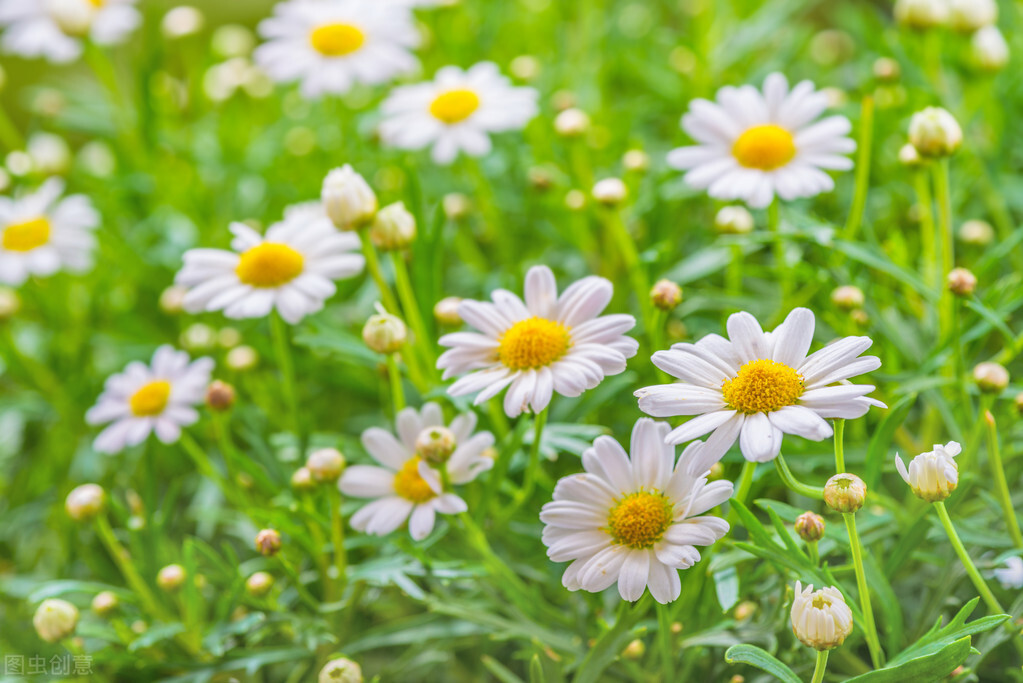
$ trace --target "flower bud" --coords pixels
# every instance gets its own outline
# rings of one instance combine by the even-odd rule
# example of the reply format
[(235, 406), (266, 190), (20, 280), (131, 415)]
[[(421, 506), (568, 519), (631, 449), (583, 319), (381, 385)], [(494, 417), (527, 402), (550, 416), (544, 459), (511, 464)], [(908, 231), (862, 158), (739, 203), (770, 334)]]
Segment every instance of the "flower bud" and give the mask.
[(415, 443), (417, 455), (431, 465), (439, 465), (447, 462), (457, 447), (455, 435), (448, 429), (442, 426), (424, 428), (420, 433)]
[(20, 310), (21, 304), (21, 300), (18, 294), (14, 289), (4, 286), (0, 286), (0, 321), (4, 321), (10, 319)]
[(266, 572), (262, 571), (258, 571), (249, 576), (245, 584), (247, 592), (251, 595), (257, 597), (265, 596), (272, 588), (274, 584), (274, 580), (273, 576)]
[(997, 27), (993, 26), (987, 26), (978, 30), (971, 38), (970, 51), (970, 56), (974, 65), (981, 70), (992, 72), (1000, 71), (1008, 64), (1010, 56), (1008, 43)]
[(176, 315), (182, 313), (184, 309), (183, 304), (185, 296), (189, 291), (187, 287), (176, 285), (172, 285), (164, 290), (161, 294), (159, 300), (159, 307), (165, 313), (171, 315)]
[(898, 154), (898, 159), (901, 164), (908, 167), (914, 167), (918, 166), (923, 162), (917, 149), (910, 143), (907, 143), (901, 147)]
[(752, 215), (745, 207), (738, 205), (722, 207), (715, 216), (715, 226), (719, 233), (724, 234), (745, 234), (751, 232), (754, 227), (754, 220)]
[(234, 387), (227, 383), (220, 380), (215, 380), (207, 387), (206, 398), (206, 402), (209, 408), (217, 412), (222, 412), (230, 409), (235, 402), (236, 394)]
[(996, 23), (998, 16), (998, 7), (995, 0), (947, 0), (949, 9), (948, 24), (952, 28), (963, 33), (972, 33)]
[(956, 488), (958, 483), (958, 466), (954, 458), (961, 453), (961, 445), (953, 441), (943, 446), (936, 444), (932, 451), (922, 453), (911, 460), (908, 469), (897, 453), (895, 460), (895, 465), (900, 475), (911, 488), (916, 496), (928, 502), (934, 502), (946, 500)]
[(318, 679), (318, 683), (363, 683), (363, 676), (361, 668), (358, 664), (347, 658), (342, 657), (330, 661), (321, 669)]
[(230, 327), (224, 327), (219, 330), (217, 334), (217, 344), (224, 349), (230, 349), (239, 345), (242, 340), (242, 335), (237, 329)]
[(38, 132), (31, 135), (27, 142), (26, 151), (32, 159), (35, 170), (44, 175), (56, 175), (61, 174), (68, 170), (71, 162), (71, 150), (63, 137), (50, 133)]
[(988, 222), (977, 219), (973, 219), (964, 222), (959, 231), (958, 236), (963, 243), (979, 246), (985, 246), (991, 243), (995, 238), (994, 230)]
[(411, 244), (416, 237), (417, 229), (415, 218), (406, 208), (403, 202), (396, 202), (385, 207), (376, 214), (369, 233), (371, 240), (376, 247), (382, 250), (389, 251), (403, 249)]
[(171, 9), (164, 16), (161, 23), (161, 31), (166, 39), (177, 39), (196, 34), (203, 28), (204, 20), (204, 15), (199, 9), (189, 6), (179, 6)]
[(947, 0), (897, 0), (894, 11), (896, 21), (901, 24), (914, 29), (929, 29), (944, 25), (948, 20), (948, 12)]
[(247, 345), (242, 345), (231, 349), (227, 354), (226, 359), (226, 365), (231, 369), (235, 371), (246, 371), (255, 368), (259, 360), (258, 352), (252, 347)]
[(970, 297), (974, 292), (977, 285), (977, 278), (972, 272), (965, 268), (955, 268), (947, 275), (947, 285), (950, 291), (957, 296), (962, 297)]
[(99, 616), (104, 617), (109, 615), (119, 607), (119, 599), (116, 594), (111, 591), (103, 591), (95, 595), (91, 603), (91, 608), (93, 612)]
[(305, 491), (313, 489), (316, 484), (309, 469), (303, 466), (295, 470), (291, 478), (291, 486), (295, 489), (301, 491)]
[(975, 366), (973, 370), (973, 377), (982, 393), (987, 393), (998, 394), (1006, 389), (1010, 380), (1010, 375), (1005, 367), (995, 362), (984, 362)]
[(279, 532), (273, 529), (262, 529), (257, 534), (255, 540), (255, 547), (260, 554), (267, 557), (271, 557), (277, 554), (280, 550), (282, 546), (282, 540)]
[(840, 591), (834, 587), (826, 587), (814, 592), (812, 584), (804, 588), (798, 580), (795, 585), (795, 594), (791, 611), (791, 623), (794, 634), (803, 644), (820, 651), (832, 649), (842, 644), (853, 628), (853, 616)]
[(527, 175), (530, 186), (538, 192), (545, 192), (553, 186), (554, 182), (554, 176), (552, 172), (549, 168), (542, 166), (534, 166), (528, 169)]
[(363, 177), (347, 163), (344, 167), (330, 171), (323, 182), (321, 197), (326, 213), (336, 227), (342, 230), (356, 230), (371, 222), (377, 213), (378, 203), (375, 194)]
[(860, 288), (850, 285), (845, 285), (839, 287), (832, 291), (831, 296), (832, 302), (838, 307), (843, 310), (851, 310), (862, 307), (865, 301), (864, 293)]
[(811, 511), (807, 511), (797, 517), (795, 524), (795, 530), (802, 540), (808, 543), (812, 542), (816, 542), (823, 538), (825, 531), (825, 520), (819, 515)]
[(472, 206), (471, 201), (466, 195), (459, 193), (449, 193), (444, 196), (442, 202), (444, 213), (449, 220), (456, 221), (463, 219), (470, 213)]
[(460, 325), (463, 322), (458, 311), (462, 298), (452, 296), (443, 299), (435, 304), (433, 311), (434, 317), (439, 324), (452, 327)]
[(211, 42), (211, 46), (214, 53), (224, 58), (243, 57), (248, 56), (254, 49), (256, 40), (251, 30), (244, 26), (237, 24), (228, 24), (219, 27), (214, 31)]
[(757, 608), (757, 604), (751, 601), (743, 601), (737, 605), (734, 611), (734, 616), (737, 621), (744, 621), (750, 618), (755, 612)]
[(541, 68), (540, 60), (531, 55), (520, 55), (512, 60), (509, 65), (509, 70), (514, 77), (526, 81), (533, 80), (540, 74)]
[(876, 60), (873, 65), (873, 75), (879, 80), (885, 82), (893, 82), (898, 80), (901, 75), (901, 68), (898, 61), (894, 59), (886, 57), (881, 57)]
[(75, 521), (87, 521), (92, 519), (102, 512), (105, 506), (106, 496), (104, 489), (97, 484), (89, 483), (77, 487), (70, 492), (66, 498), (65, 507), (68, 516)]
[(584, 192), (578, 189), (573, 189), (566, 193), (564, 201), (567, 208), (572, 211), (581, 211), (586, 205), (586, 196)]
[(45, 641), (51, 643), (57, 642), (73, 634), (77, 626), (79, 615), (78, 609), (72, 604), (62, 599), (47, 599), (40, 604), (33, 617), (33, 624), (38, 635)]
[(623, 181), (618, 178), (608, 178), (598, 181), (594, 186), (592, 192), (593, 199), (606, 206), (616, 206), (623, 202), (628, 194), (627, 189)]
[(346, 465), (346, 460), (341, 452), (333, 448), (325, 448), (314, 451), (307, 459), (306, 466), (314, 480), (320, 483), (331, 483), (336, 481), (341, 475)]
[(183, 585), (187, 575), (184, 567), (179, 564), (172, 564), (164, 567), (158, 572), (157, 579), (157, 585), (163, 590), (167, 592), (172, 592), (177, 590)]
[(945, 109), (938, 107), (928, 107), (923, 110), (914, 114), (910, 122), (909, 133), (910, 142), (921, 156), (925, 158), (940, 158), (953, 155), (961, 145), (963, 137), (962, 130), (955, 118)]
[(216, 331), (211, 327), (203, 323), (194, 323), (183, 331), (180, 338), (181, 345), (186, 349), (190, 351), (206, 351), (212, 349), (216, 343)]
[(363, 340), (370, 349), (380, 354), (389, 354), (397, 352), (405, 343), (407, 339), (407, 329), (405, 323), (398, 317), (386, 312), (383, 308), (378, 306), (378, 313), (370, 316), (362, 331)]
[(568, 108), (558, 114), (555, 119), (554, 123), (555, 131), (560, 135), (564, 137), (578, 137), (584, 134), (589, 129), (590, 123), (590, 117), (583, 111), (576, 108)]
[(627, 659), (634, 660), (641, 658), (645, 653), (646, 649), (643, 641), (639, 639), (633, 639), (622, 652), (622, 656)]
[(1023, 415), (1023, 391), (1015, 397), (1014, 401), (1017, 411), (1021, 415)]
[(627, 151), (623, 157), (623, 166), (628, 172), (641, 173), (645, 171), (649, 168), (650, 158), (648, 154), (642, 150), (638, 149), (632, 149)]
[(841, 513), (853, 513), (857, 511), (863, 506), (867, 492), (865, 483), (858, 476), (848, 473), (839, 473), (828, 479), (824, 488), (824, 499), (827, 505), (834, 510)]
[(671, 311), (681, 302), (683, 294), (681, 288), (678, 284), (667, 279), (660, 279), (652, 288), (650, 294), (651, 301), (656, 308), (665, 311)]

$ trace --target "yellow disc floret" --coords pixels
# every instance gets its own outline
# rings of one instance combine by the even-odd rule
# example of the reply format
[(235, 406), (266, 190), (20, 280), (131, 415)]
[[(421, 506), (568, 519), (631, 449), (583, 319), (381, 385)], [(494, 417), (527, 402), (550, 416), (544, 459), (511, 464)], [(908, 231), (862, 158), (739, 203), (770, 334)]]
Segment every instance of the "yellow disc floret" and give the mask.
[(641, 491), (626, 496), (619, 500), (609, 513), (607, 530), (616, 543), (635, 549), (647, 549), (659, 542), (673, 521), (673, 505), (662, 493)]
[(744, 167), (770, 171), (786, 165), (794, 158), (796, 151), (793, 135), (787, 130), (775, 124), (766, 124), (749, 128), (738, 137), (733, 146), (732, 152), (737, 161)]
[(45, 216), (40, 216), (29, 220), (8, 225), (3, 231), (2, 238), (2, 244), (4, 249), (9, 251), (28, 252), (48, 243), (50, 238), (51, 224)]
[(303, 272), (304, 262), (303, 256), (288, 245), (278, 243), (266, 242), (249, 249), (242, 254), (235, 272), (242, 283), (255, 287), (264, 288), (278, 287), (291, 281)]
[(344, 56), (355, 52), (363, 46), (366, 37), (363, 31), (354, 25), (343, 23), (332, 23), (319, 26), (313, 29), (310, 35), (310, 42), (315, 50), (324, 55), (332, 57)]
[(499, 340), (498, 359), (502, 364), (511, 369), (516, 370), (545, 367), (551, 365), (565, 355), (571, 345), (571, 336), (568, 327), (556, 321), (538, 317), (532, 317), (516, 323), (505, 332)]
[(468, 89), (453, 89), (445, 92), (435, 98), (430, 106), (430, 113), (437, 119), (447, 124), (453, 124), (458, 123), (466, 119), (480, 107), (480, 99), (476, 93)]
[(132, 413), (138, 417), (149, 417), (161, 414), (166, 408), (171, 392), (171, 384), (165, 380), (155, 380), (143, 386), (132, 395), (129, 402)]
[(435, 497), (435, 492), (419, 473), (419, 464), (422, 460), (418, 457), (413, 457), (407, 461), (395, 475), (394, 488), (396, 494), (416, 504), (421, 504)]
[(794, 369), (783, 363), (767, 359), (761, 359), (748, 362), (740, 368), (735, 378), (722, 382), (722, 395), (730, 408), (746, 414), (771, 412), (795, 403), (804, 390), (804, 379)]

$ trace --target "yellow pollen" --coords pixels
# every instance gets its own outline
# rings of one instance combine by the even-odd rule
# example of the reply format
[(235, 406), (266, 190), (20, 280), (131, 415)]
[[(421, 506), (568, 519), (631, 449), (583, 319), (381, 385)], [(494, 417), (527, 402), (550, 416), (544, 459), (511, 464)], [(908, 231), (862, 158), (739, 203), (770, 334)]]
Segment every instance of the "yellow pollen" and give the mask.
[(635, 549), (650, 548), (659, 541), (671, 524), (673, 517), (673, 506), (663, 494), (641, 491), (630, 494), (619, 500), (609, 513), (607, 530), (613, 538), (614, 542)]
[(48, 243), (50, 237), (51, 227), (49, 220), (43, 215), (26, 221), (9, 225), (4, 230), (2, 236), (2, 244), (4, 249), (9, 251), (28, 252)]
[(786, 364), (767, 359), (761, 359), (748, 362), (740, 368), (735, 378), (722, 382), (722, 394), (729, 407), (746, 414), (773, 412), (783, 407), (794, 404), (804, 390), (804, 381), (802, 376)]
[(430, 106), (430, 113), (437, 119), (447, 124), (453, 124), (458, 123), (466, 119), (480, 107), (480, 99), (476, 93), (467, 89), (455, 89), (443, 93), (435, 98)]
[(742, 166), (767, 171), (774, 170), (787, 164), (795, 157), (796, 149), (793, 136), (789, 131), (775, 124), (768, 124), (752, 127), (743, 132), (735, 142), (732, 149), (733, 155)]
[(565, 355), (571, 345), (570, 329), (558, 322), (538, 317), (533, 317), (518, 322), (504, 332), (499, 341), (498, 360), (508, 368), (516, 370), (545, 367), (550, 365)]
[(344, 56), (358, 51), (363, 45), (366, 37), (362, 30), (350, 24), (342, 23), (332, 23), (319, 26), (313, 29), (310, 35), (310, 41), (314, 49), (323, 55), (333, 57)]
[(394, 484), (394, 491), (403, 498), (417, 504), (423, 503), (433, 498), (436, 494), (426, 481), (420, 475), (418, 469), (421, 459), (416, 456), (407, 461), (395, 475)]
[(149, 417), (161, 414), (164, 410), (168, 402), (171, 390), (171, 384), (164, 380), (156, 380), (145, 385), (132, 395), (129, 402), (132, 413), (138, 417)]
[(240, 281), (253, 287), (264, 288), (278, 287), (291, 281), (303, 272), (304, 259), (301, 254), (289, 246), (281, 243), (264, 242), (242, 253), (236, 271)]
[(813, 598), (812, 602), (812, 606), (818, 609), (822, 609), (825, 607), (830, 607), (832, 604), (832, 602), (829, 598), (822, 594), (818, 594)]

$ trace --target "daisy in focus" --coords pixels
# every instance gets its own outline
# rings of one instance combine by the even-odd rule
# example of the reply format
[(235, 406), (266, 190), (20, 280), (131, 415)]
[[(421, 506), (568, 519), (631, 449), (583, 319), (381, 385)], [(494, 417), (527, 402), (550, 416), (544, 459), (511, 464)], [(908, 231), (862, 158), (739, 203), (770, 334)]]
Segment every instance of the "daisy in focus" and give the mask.
[(206, 357), (191, 362), (188, 354), (165, 345), (156, 350), (149, 365), (136, 361), (128, 364), (124, 371), (109, 377), (96, 404), (86, 413), (86, 421), (91, 425), (111, 423), (95, 439), (93, 446), (97, 452), (114, 454), (141, 443), (154, 431), (161, 442), (168, 444), (176, 442), (180, 437), (182, 428), (195, 423), (200, 416), (193, 406), (203, 403), (213, 367), (213, 361)]
[(571, 561), (563, 577), (563, 585), (570, 590), (602, 591), (617, 582), (620, 595), (626, 601), (637, 601), (648, 587), (654, 599), (663, 604), (677, 600), (681, 591), (681, 581), (677, 570), (690, 568), (701, 559), (695, 545), (710, 546), (726, 534), (730, 525), (721, 518), (701, 515), (731, 497), (733, 485), (727, 481), (706, 482), (706, 470), (693, 469), (703, 459), (697, 456), (704, 445), (698, 441), (688, 446), (675, 464), (674, 448), (664, 443), (669, 426), (644, 417), (634, 425), (629, 455), (613, 437), (600, 436), (581, 458), (585, 472), (565, 477), (557, 483), (552, 502), (545, 504), (539, 516), (546, 526), (541, 537), (553, 562)]
[(353, 465), (346, 468), (339, 484), (340, 491), (347, 496), (375, 499), (354, 514), (350, 521), (352, 528), (374, 535), (387, 535), (407, 521), (413, 540), (420, 540), (432, 533), (437, 513), (458, 514), (467, 510), (467, 505), (461, 497), (445, 489), (440, 467), (444, 467), (450, 485), (465, 484), (492, 467), (494, 461), (483, 453), (494, 444), (494, 436), (488, 432), (473, 433), (477, 422), (476, 414), (469, 412), (457, 416), (446, 427), (440, 405), (427, 402), (420, 411), (407, 407), (396, 416), (397, 438), (385, 429), (371, 428), (362, 433), (363, 448), (382, 466)]
[(380, 134), (385, 144), (402, 149), (417, 150), (432, 145), (432, 159), (439, 164), (448, 165), (462, 152), (470, 156), (479, 157), (488, 154), (491, 149), (490, 133), (520, 130), (538, 113), (538, 92), (533, 88), (513, 86), (507, 78), (501, 75), (496, 64), (483, 61), (464, 71), (452, 65), (438, 70), (434, 81), (395, 88), (381, 106), (384, 119), (380, 125)]
[(268, 41), (255, 50), (255, 62), (274, 80), (280, 82), (300, 81), (302, 94), (310, 98), (328, 94), (345, 94), (357, 83), (372, 85), (384, 83), (416, 69), (418, 61), (409, 51), (419, 44), (419, 36), (409, 10), (395, 3), (354, 0), (290, 0), (276, 4), (273, 15), (259, 24), (259, 34)]
[(711, 197), (721, 200), (741, 200), (754, 208), (765, 208), (777, 196), (784, 200), (813, 196), (834, 189), (834, 181), (825, 171), (844, 171), (852, 168), (852, 161), (845, 156), (855, 150), (856, 143), (846, 135), (852, 130), (849, 119), (837, 115), (817, 120), (827, 107), (827, 95), (807, 80), (790, 89), (786, 79), (781, 73), (773, 73), (766, 78), (762, 92), (752, 86), (724, 87), (718, 91), (716, 103), (701, 98), (694, 100), (682, 120), (682, 128), (699, 144), (672, 150), (668, 156), (668, 164), (674, 168), (687, 171), (684, 182), (695, 188), (707, 190)]
[(286, 322), (296, 324), (306, 316), (322, 309), (326, 300), (337, 291), (333, 281), (354, 276), (363, 270), (364, 257), (356, 252), (360, 249), (360, 240), (354, 232), (338, 232), (319, 203), (310, 203), (287, 208), (282, 222), (273, 224), (263, 237), (244, 223), (234, 222), (229, 228), (234, 236), (231, 245), (233, 251), (205, 248), (192, 249), (184, 254), (184, 265), (175, 278), (176, 283), (190, 288), (182, 301), (187, 312), (222, 311), (226, 317), (234, 319), (266, 317), (275, 308)]
[(962, 452), (961, 445), (953, 441), (945, 445), (935, 444), (932, 451), (923, 453), (912, 459), (908, 468), (899, 456), (894, 457), (896, 468), (903, 480), (909, 485), (916, 496), (928, 502), (946, 500), (957, 487), (958, 481), (958, 465), (954, 458)]
[(834, 433), (826, 418), (854, 419), (863, 416), (871, 406), (886, 407), (882, 402), (865, 396), (876, 388), (872, 385), (837, 384), (880, 367), (880, 360), (873, 356), (859, 357), (873, 343), (869, 337), (845, 337), (808, 356), (815, 326), (814, 314), (806, 308), (796, 308), (774, 331), (765, 333), (751, 313), (742, 312), (731, 315), (726, 323), (730, 340), (711, 334), (694, 344), (682, 343), (652, 355), (653, 364), (682, 382), (645, 388), (635, 391), (641, 411), (656, 417), (687, 415), (696, 416), (667, 435), (668, 443), (679, 444), (711, 433), (704, 450), (705, 468), (718, 461), (737, 440), (747, 461), (762, 462), (774, 459), (780, 451), (783, 434), (791, 434), (818, 441), (828, 438)]
[(479, 404), (508, 389), (504, 399), (504, 410), (509, 417), (517, 417), (527, 408), (537, 414), (547, 407), (554, 392), (573, 398), (596, 386), (607, 376), (625, 371), (627, 360), (637, 352), (639, 342), (623, 334), (635, 326), (635, 317), (624, 314), (600, 316), (611, 300), (614, 288), (607, 279), (591, 276), (570, 285), (559, 297), (553, 272), (546, 266), (535, 266), (528, 271), (525, 281), (525, 301), (509, 291), (498, 289), (491, 294), (492, 302), (464, 300), (458, 306), (459, 317), (480, 332), (457, 332), (443, 336), (438, 343), (449, 348), (438, 360), (437, 367), (444, 370), (444, 379), (464, 375), (447, 390), (451, 396), (460, 396), (479, 392), (474, 403)]
[(76, 60), (82, 55), (84, 37), (100, 45), (118, 44), (141, 23), (141, 16), (134, 6), (135, 0), (0, 0), (0, 25), (6, 26), (0, 44), (5, 52), (27, 58), (44, 57), (52, 62), (64, 63)]
[(61, 198), (65, 184), (60, 179), (50, 178), (35, 192), (18, 200), (0, 196), (0, 284), (21, 285), (31, 276), (49, 276), (63, 269), (75, 272), (83, 272), (92, 268), (92, 255), (96, 242), (93, 232), (99, 225), (100, 217), (88, 198), (83, 195), (73, 195)]

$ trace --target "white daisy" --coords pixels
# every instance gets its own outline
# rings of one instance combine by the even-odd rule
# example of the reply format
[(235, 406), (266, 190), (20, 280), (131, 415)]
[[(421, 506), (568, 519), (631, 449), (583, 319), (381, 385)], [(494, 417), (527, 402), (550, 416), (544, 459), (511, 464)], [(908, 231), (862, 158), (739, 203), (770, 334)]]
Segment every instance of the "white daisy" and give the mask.
[(932, 451), (922, 453), (911, 460), (908, 469), (898, 453), (895, 457), (896, 468), (900, 475), (918, 497), (928, 502), (942, 501), (948, 498), (958, 485), (958, 465), (954, 458), (962, 452), (960, 443), (952, 441), (945, 445), (935, 444)]
[(284, 220), (271, 226), (263, 237), (243, 223), (234, 223), (229, 227), (234, 236), (231, 246), (234, 251), (204, 248), (194, 249), (185, 253), (183, 267), (174, 281), (190, 288), (184, 299), (185, 310), (191, 313), (222, 310), (225, 316), (232, 319), (265, 317), (275, 308), (288, 323), (295, 324), (305, 316), (323, 309), (325, 301), (336, 292), (333, 281), (357, 275), (364, 267), (364, 256), (352, 252), (360, 250), (360, 241), (355, 232), (337, 232), (319, 202), (290, 207), (285, 211)]
[(545, 504), (539, 516), (546, 526), (541, 537), (553, 562), (572, 561), (563, 577), (563, 585), (570, 590), (602, 591), (616, 582), (622, 599), (636, 602), (647, 587), (658, 602), (666, 604), (680, 597), (681, 583), (677, 570), (691, 567), (701, 559), (695, 545), (711, 545), (728, 533), (729, 524), (721, 518), (700, 515), (730, 498), (733, 485), (727, 481), (707, 482), (705, 470), (693, 469), (702, 458), (698, 457), (703, 444), (697, 441), (689, 445), (675, 464), (674, 448), (664, 443), (669, 426), (644, 417), (635, 424), (630, 447), (631, 458), (613, 437), (600, 436), (581, 458), (585, 472), (565, 477), (557, 483), (552, 502)]
[(1013, 556), (1005, 560), (1005, 568), (999, 568), (994, 570), (994, 576), (1006, 590), (1023, 588), (1023, 559), (1017, 556)]
[(712, 432), (704, 450), (706, 468), (721, 457), (738, 438), (743, 456), (749, 461), (762, 462), (775, 458), (780, 451), (783, 432), (818, 441), (832, 436), (832, 427), (824, 418), (859, 418), (872, 406), (887, 407), (882, 403), (865, 395), (875, 389), (874, 385), (850, 385), (846, 379), (880, 368), (879, 358), (858, 356), (873, 344), (869, 337), (844, 337), (807, 357), (816, 324), (811, 310), (797, 307), (773, 332), (765, 333), (753, 316), (745, 312), (732, 314), (726, 323), (730, 341), (716, 335), (708, 335), (695, 344), (683, 343), (655, 353), (651, 359), (655, 365), (682, 382), (649, 387), (636, 391), (640, 409), (655, 417), (697, 415), (668, 435), (668, 443), (679, 444)]
[(433, 81), (395, 88), (381, 106), (384, 119), (380, 125), (380, 135), (385, 144), (403, 149), (417, 150), (432, 145), (432, 159), (439, 164), (450, 164), (461, 152), (477, 157), (486, 155), (492, 149), (489, 134), (522, 129), (538, 112), (538, 92), (533, 88), (513, 86), (492, 62), (481, 62), (465, 71), (455, 66), (444, 67), (438, 71)]
[(92, 425), (112, 423), (98, 435), (93, 444), (95, 451), (106, 453), (118, 453), (126, 448), (141, 443), (154, 431), (161, 442), (171, 444), (180, 438), (181, 428), (195, 423), (199, 416), (193, 406), (203, 403), (214, 361), (206, 357), (191, 362), (188, 354), (165, 345), (157, 349), (149, 366), (137, 361), (128, 364), (124, 371), (109, 377), (96, 404), (86, 413), (86, 421)]
[(61, 198), (65, 184), (60, 179), (50, 178), (34, 193), (19, 199), (0, 197), (0, 284), (17, 285), (24, 283), (30, 275), (49, 276), (62, 269), (74, 272), (84, 272), (92, 267), (92, 255), (96, 242), (93, 231), (99, 225), (100, 217), (88, 198), (82, 195), (73, 195)]
[(107, 45), (119, 43), (141, 23), (141, 16), (134, 6), (135, 0), (0, 0), (0, 25), (7, 26), (0, 42), (5, 52), (25, 57), (44, 57), (53, 62), (69, 62), (81, 57), (84, 37), (98, 44)]
[[(371, 428), (362, 433), (362, 443), (369, 454), (383, 466), (354, 465), (347, 467), (339, 483), (340, 490), (347, 496), (376, 499), (363, 507), (352, 516), (350, 522), (353, 528), (373, 535), (387, 535), (408, 520), (410, 534), (415, 541), (425, 538), (433, 529), (436, 513), (457, 514), (468, 510), (465, 501), (453, 492), (444, 490), (440, 474), (417, 454), (416, 443), (422, 433), (432, 427), (445, 427), (442, 410), (436, 403), (426, 403), (420, 411), (407, 407), (399, 413), (396, 420), (398, 438), (382, 428)], [(493, 465), (493, 460), (482, 453), (494, 444), (494, 436), (488, 432), (473, 433), (477, 420), (475, 413), (469, 412), (456, 416), (447, 427), (454, 436), (456, 447), (445, 465), (451, 484), (466, 484)]]
[(417, 68), (418, 62), (409, 50), (418, 45), (419, 37), (409, 10), (392, 3), (370, 2), (363, 0), (290, 0), (276, 4), (274, 15), (259, 24), (260, 35), (268, 41), (255, 50), (254, 59), (273, 80), (282, 82), (301, 81), (301, 92), (307, 97), (347, 93), (356, 82), (371, 85), (383, 83)]
[(546, 408), (554, 392), (573, 398), (597, 386), (605, 377), (625, 371), (627, 359), (635, 355), (639, 343), (623, 334), (635, 326), (635, 317), (624, 314), (599, 316), (612, 299), (613, 287), (607, 279), (591, 276), (574, 283), (559, 296), (553, 273), (545, 266), (535, 266), (528, 271), (525, 281), (525, 302), (507, 290), (495, 290), (491, 296), (494, 303), (464, 300), (458, 306), (459, 317), (481, 332), (458, 332), (443, 336), (438, 343), (449, 348), (438, 360), (437, 367), (444, 370), (444, 379), (466, 374), (448, 389), (449, 395), (458, 396), (479, 392), (475, 404), (488, 400), (508, 387), (503, 408), (509, 417), (518, 416), (527, 408), (537, 413)]
[(754, 208), (765, 208), (777, 195), (784, 200), (813, 196), (833, 189), (835, 183), (825, 170), (850, 170), (853, 164), (845, 155), (855, 151), (856, 143), (846, 136), (852, 128), (849, 120), (841, 115), (816, 121), (829, 104), (826, 93), (816, 90), (811, 82), (803, 81), (790, 90), (786, 79), (781, 73), (773, 73), (765, 79), (763, 94), (753, 86), (725, 87), (718, 91), (716, 102), (696, 98), (682, 121), (682, 128), (699, 144), (672, 150), (667, 161), (674, 168), (688, 171), (684, 179), (692, 188), (707, 189), (709, 196), (722, 200), (742, 200)]

